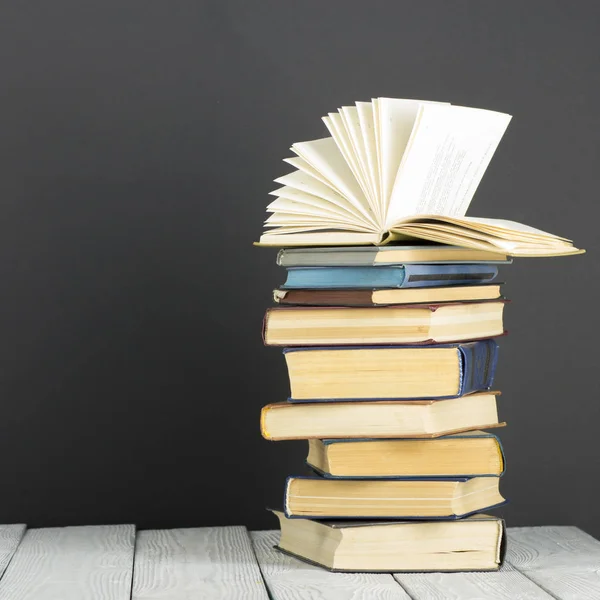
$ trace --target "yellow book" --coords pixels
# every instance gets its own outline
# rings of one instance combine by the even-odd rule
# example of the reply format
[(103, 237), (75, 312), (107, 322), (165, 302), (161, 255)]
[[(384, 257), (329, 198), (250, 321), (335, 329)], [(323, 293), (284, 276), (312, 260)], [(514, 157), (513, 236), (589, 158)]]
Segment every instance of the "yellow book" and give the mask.
[(279, 518), (281, 533), (278, 549), (312, 564), (316, 564), (332, 571), (349, 572), (402, 572), (497, 570), (502, 564), (506, 547), (505, 539), (506, 534), (503, 520), (483, 514), (477, 514), (463, 519), (451, 521), (344, 521), (336, 520), (288, 519), (280, 511), (272, 511)]
[(325, 478), (387, 478), (410, 477), (454, 477), (499, 476), (504, 473), (505, 461), (502, 447), (499, 439), (491, 433), (477, 430), (429, 439), (339, 439), (308, 439), (309, 448), (306, 463)]
[(447, 479), (397, 479), (393, 480), (377, 479), (328, 479), (321, 477), (289, 477), (286, 484), (284, 499), (284, 508), (286, 517), (327, 518), (416, 518), (423, 519), (446, 518), (459, 518), (496, 507), (506, 502), (499, 492), (499, 477), (483, 477)]
[(261, 434), (268, 440), (344, 438), (429, 438), (465, 431), (503, 426), (498, 419), (496, 400), (497, 392), (480, 392), (448, 400), (431, 400), (303, 403), (281, 403), (266, 405), (261, 412)]

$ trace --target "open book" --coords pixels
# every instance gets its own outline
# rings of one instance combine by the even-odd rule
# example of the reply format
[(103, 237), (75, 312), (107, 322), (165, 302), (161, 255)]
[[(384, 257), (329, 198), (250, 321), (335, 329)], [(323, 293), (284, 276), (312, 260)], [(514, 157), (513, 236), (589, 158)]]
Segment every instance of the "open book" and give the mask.
[(275, 180), (281, 187), (270, 193), (277, 197), (266, 209), (270, 214), (264, 225), (268, 230), (261, 236), (260, 245), (296, 246), (379, 244), (415, 239), (505, 253), (514, 256), (544, 256), (579, 253), (569, 240), (511, 221), (470, 217), (465, 215), (476, 189), (511, 118), (503, 113), (436, 102), (383, 98), (343, 107), (323, 118), (332, 137), (293, 144), (291, 150), (298, 156), (284, 160), (297, 170)]

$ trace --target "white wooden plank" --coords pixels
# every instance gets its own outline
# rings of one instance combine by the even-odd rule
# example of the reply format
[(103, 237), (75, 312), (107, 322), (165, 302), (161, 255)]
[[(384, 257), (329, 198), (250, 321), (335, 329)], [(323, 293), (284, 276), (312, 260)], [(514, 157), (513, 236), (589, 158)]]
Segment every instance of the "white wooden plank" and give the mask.
[(130, 600), (135, 529), (131, 524), (130, 525), (100, 526), (33, 529), (26, 532), (0, 583), (0, 600)]
[(268, 595), (245, 527), (231, 527), (200, 528), (142, 531), (137, 535), (132, 600), (237, 600), (268, 600)]
[(0, 577), (3, 575), (7, 567), (24, 535), (27, 526), (23, 524), (12, 524), (10, 525), (0, 525)]
[(521, 572), (543, 568), (588, 568), (596, 571), (600, 566), (600, 542), (588, 534), (574, 526), (545, 526), (541, 527), (508, 528), (508, 551), (507, 560)]
[(432, 573), (393, 574), (414, 600), (516, 600), (550, 600), (554, 598), (536, 584), (511, 566), (505, 563), (498, 572)]
[(250, 534), (263, 576), (273, 600), (410, 600), (410, 597), (394, 579), (390, 574), (360, 574), (332, 573), (322, 568), (310, 565), (277, 551), (273, 547), (279, 541), (279, 531), (258, 531)]
[(547, 526), (530, 528), (513, 528), (508, 530), (508, 546), (507, 561), (533, 581), (560, 600), (575, 600), (600, 598), (600, 542), (577, 528), (565, 526)]

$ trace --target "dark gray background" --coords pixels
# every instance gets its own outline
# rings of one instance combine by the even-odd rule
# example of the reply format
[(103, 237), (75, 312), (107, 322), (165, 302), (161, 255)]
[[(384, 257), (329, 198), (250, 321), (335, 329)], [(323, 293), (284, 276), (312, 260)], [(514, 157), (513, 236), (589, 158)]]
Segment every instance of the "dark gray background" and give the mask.
[(511, 502), (503, 511), (510, 525), (575, 524), (600, 537), (598, 502), (598, 301), (598, 65), (599, 2), (366, 1), (166, 1), (4, 2), (0, 9), (0, 421), (0, 522), (26, 521), (31, 525), (84, 524), (132, 521), (143, 527), (243, 524), (257, 529), (276, 525), (264, 506), (279, 502), (286, 474), (300, 471), (305, 452), (304, 442), (268, 443), (259, 436), (259, 407), (287, 397), (287, 373), (279, 350), (262, 347), (259, 328), (273, 288), (283, 280), (272, 250), (255, 248), (273, 179), (289, 170), (281, 161), (292, 143), (326, 134), (319, 117), (343, 104), (378, 96), (434, 99), (509, 112), (515, 116), (476, 195), (470, 214), (514, 219), (575, 239), (589, 254), (570, 258), (517, 260), (501, 274), (513, 303), (507, 308), (508, 337), (502, 339), (498, 383), (508, 465), (503, 490)]

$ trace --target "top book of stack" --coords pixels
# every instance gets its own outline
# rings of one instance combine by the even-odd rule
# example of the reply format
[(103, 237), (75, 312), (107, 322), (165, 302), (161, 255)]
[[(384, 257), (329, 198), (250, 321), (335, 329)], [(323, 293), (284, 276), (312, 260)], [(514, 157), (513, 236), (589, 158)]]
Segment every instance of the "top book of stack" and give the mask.
[(265, 224), (267, 230), (261, 237), (259, 245), (286, 247), (301, 246), (344, 246), (414, 242), (420, 240), (498, 253), (508, 256), (552, 256), (582, 253), (570, 240), (512, 221), (464, 216), (476, 190), (512, 116), (503, 113), (436, 102), (383, 98), (343, 107), (323, 118), (332, 137), (293, 144), (291, 149), (297, 156), (284, 160), (297, 170), (274, 180), (282, 186), (271, 194), (278, 197), (266, 208), (271, 213)]

